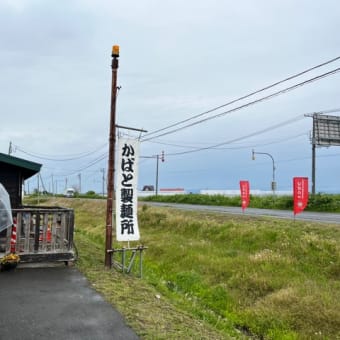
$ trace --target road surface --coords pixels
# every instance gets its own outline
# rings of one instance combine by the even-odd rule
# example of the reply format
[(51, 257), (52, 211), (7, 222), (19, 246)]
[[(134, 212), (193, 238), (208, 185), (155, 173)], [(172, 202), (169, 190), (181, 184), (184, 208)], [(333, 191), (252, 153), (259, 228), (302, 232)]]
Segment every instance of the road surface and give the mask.
[(91, 288), (88, 282), (80, 272), (74, 267), (64, 266), (37, 268), (22, 268), (20, 266), (15, 270), (0, 273), (0, 339), (17, 340), (107, 340), (135, 340), (139, 337), (126, 325), (122, 316), (96, 292)]
[[(183, 204), (171, 203), (149, 202), (142, 202), (145, 204), (156, 206), (170, 207), (183, 210), (198, 211), (216, 212), (226, 214), (250, 216), (268, 216), (278, 218), (294, 220), (294, 215), (292, 211), (282, 210), (261, 209), (253, 208), (247, 208), (243, 214), (241, 207), (212, 206), (202, 205)], [(295, 216), (295, 220), (306, 221), (310, 221), (324, 223), (336, 224), (340, 224), (340, 214), (336, 213), (303, 212)]]

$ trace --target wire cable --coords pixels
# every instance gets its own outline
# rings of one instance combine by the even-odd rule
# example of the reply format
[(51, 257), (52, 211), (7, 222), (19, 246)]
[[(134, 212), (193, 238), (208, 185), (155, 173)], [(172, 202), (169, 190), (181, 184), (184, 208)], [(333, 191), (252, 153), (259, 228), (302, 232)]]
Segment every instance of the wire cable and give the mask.
[[(173, 156), (186, 154), (207, 150), (212, 149), (216, 149), (220, 146), (233, 143), (236, 142), (249, 138), (254, 137), (259, 135), (279, 128), (283, 126), (291, 124), (299, 120), (301, 120), (306, 117), (305, 116), (311, 114), (309, 113), (305, 114), (300, 114), (290, 119), (274, 125), (270, 126), (266, 128), (238, 138), (228, 141), (214, 144), (209, 146), (203, 147), (199, 147), (193, 150), (189, 150), (181, 152), (169, 153), (166, 154), (166, 156)], [(313, 113), (319, 114), (323, 114), (335, 112), (340, 112), (340, 108), (336, 108), (338, 109), (333, 109), (316, 112)]]
[(217, 147), (227, 144), (229, 144), (242, 140), (259, 135), (260, 134), (268, 132), (279, 128), (283, 126), (291, 124), (295, 122), (304, 118), (304, 115), (300, 115), (298, 116), (283, 122), (274, 125), (258, 131), (252, 133), (244, 136), (240, 137), (227, 141), (213, 145), (196, 149), (197, 150), (192, 150), (174, 153), (170, 153), (166, 155), (168, 156), (182, 155), (186, 154), (202, 151), (216, 148)]
[(57, 175), (56, 176), (60, 177), (71, 176), (84, 170), (94, 165), (107, 158), (108, 156), (108, 152), (105, 152), (105, 153), (96, 158), (86, 165), (82, 167), (77, 170), (71, 170), (73, 171), (67, 174)]
[(61, 159), (55, 158), (51, 158), (50, 156), (46, 156), (40, 155), (39, 157), (39, 154), (27, 151), (23, 149), (19, 146), (15, 145), (16, 150), (17, 150), (27, 155), (40, 159), (52, 161), (61, 161), (59, 162), (75, 160), (79, 159), (84, 158), (93, 154), (97, 152), (103, 148), (105, 146), (107, 146), (107, 143), (105, 143), (95, 150), (91, 151), (92, 152), (83, 153), (76, 155), (73, 157), (65, 158)]
[[(270, 141), (268, 142), (258, 141), (257, 144), (251, 144), (251, 146), (247, 145), (241, 145), (233, 147), (218, 147), (214, 148), (214, 147), (211, 149), (220, 150), (233, 150), (246, 149), (252, 147), (257, 147), (266, 146), (270, 145), (277, 144), (284, 142), (304, 136), (309, 136), (308, 131), (301, 133), (288, 137), (286, 137), (282, 139)], [(200, 149), (200, 147), (191, 145), (184, 145), (168, 143), (158, 142), (150, 142), (152, 143), (169, 146), (181, 148)], [(149, 158), (147, 156), (143, 158)]]
[(151, 140), (160, 137), (174, 133), (182, 130), (202, 123), (213, 119), (218, 118), (251, 106), (280, 95), (291, 91), (303, 86), (321, 79), (331, 75), (335, 74), (340, 71), (340, 67), (333, 70), (322, 74), (304, 81), (286, 88), (260, 98), (234, 108), (212, 116), (200, 120), (166, 132), (156, 135), (157, 136), (142, 139), (142, 142)]
[(230, 105), (259, 93), (260, 93), (276, 86), (283, 83), (298, 77), (302, 75), (339, 60), (340, 56), (337, 57), (322, 63), (298, 73), (288, 77), (284, 79), (274, 83), (266, 86), (258, 90), (257, 90), (221, 105), (193, 116), (184, 120), (178, 122), (157, 130), (151, 132), (144, 135), (144, 138), (160, 132), (171, 128), (189, 121), (200, 117), (222, 108), (226, 106)]
[[(104, 159), (108, 157), (108, 152), (105, 152), (98, 157), (92, 160), (88, 163), (80, 168), (76, 170), (69, 170), (69, 172), (67, 173), (57, 174), (59, 173), (54, 173), (54, 176), (57, 177), (66, 177), (74, 175), (98, 163)], [(58, 171), (58, 169), (53, 168), (49, 167), (50, 170)]]

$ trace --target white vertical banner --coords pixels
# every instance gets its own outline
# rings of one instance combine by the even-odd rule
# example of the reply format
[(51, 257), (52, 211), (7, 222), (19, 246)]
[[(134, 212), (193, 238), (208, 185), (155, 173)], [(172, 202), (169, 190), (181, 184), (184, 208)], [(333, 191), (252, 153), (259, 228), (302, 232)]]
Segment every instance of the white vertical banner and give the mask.
[(118, 158), (116, 179), (117, 183), (116, 188), (116, 235), (117, 241), (135, 241), (140, 239), (137, 215), (138, 204), (137, 197), (138, 170), (139, 150), (139, 146), (140, 142), (138, 140), (125, 138), (118, 138)]

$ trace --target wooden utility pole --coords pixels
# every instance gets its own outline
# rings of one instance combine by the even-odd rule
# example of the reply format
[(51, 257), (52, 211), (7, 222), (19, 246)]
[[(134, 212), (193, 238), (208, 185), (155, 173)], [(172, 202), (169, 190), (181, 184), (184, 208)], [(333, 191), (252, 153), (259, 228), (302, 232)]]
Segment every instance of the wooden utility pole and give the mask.
[(105, 194), (105, 170), (106, 169), (102, 168), (100, 170), (102, 173), (102, 195), (104, 198)]
[(105, 268), (111, 268), (112, 264), (112, 253), (107, 251), (112, 249), (112, 219), (113, 209), (114, 187), (114, 175), (115, 169), (114, 165), (115, 157), (116, 131), (116, 108), (117, 86), (117, 76), (118, 66), (119, 50), (119, 46), (115, 45), (112, 48), (112, 75), (111, 98), (110, 120), (109, 137), (109, 152), (108, 165), (107, 188), (107, 202), (106, 225), (106, 231), (105, 254)]

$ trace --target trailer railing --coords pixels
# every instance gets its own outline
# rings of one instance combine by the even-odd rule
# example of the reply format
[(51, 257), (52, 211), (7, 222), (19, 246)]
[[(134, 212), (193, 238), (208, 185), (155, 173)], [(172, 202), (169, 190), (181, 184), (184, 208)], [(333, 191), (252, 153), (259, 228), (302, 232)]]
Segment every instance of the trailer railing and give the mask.
[(75, 259), (75, 255), (73, 239), (74, 229), (74, 213), (73, 209), (62, 208), (58, 207), (25, 206), (22, 208), (13, 210), (14, 225), (16, 229), (15, 243), (13, 240), (13, 232), (12, 228), (7, 228), (6, 247), (6, 253), (14, 252), (18, 254), (21, 262), (61, 261), (71, 261)]

